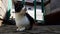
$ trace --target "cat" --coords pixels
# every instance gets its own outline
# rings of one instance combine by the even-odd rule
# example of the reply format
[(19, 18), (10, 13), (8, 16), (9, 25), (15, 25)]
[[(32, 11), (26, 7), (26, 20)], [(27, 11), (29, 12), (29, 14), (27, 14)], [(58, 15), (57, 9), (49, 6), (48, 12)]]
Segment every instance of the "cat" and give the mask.
[(31, 30), (33, 26), (33, 23), (35, 23), (35, 20), (26, 12), (27, 10), (25, 6), (23, 5), (22, 1), (16, 1), (18, 2), (14, 3), (15, 11), (15, 16), (16, 26), (18, 27), (17, 30), (18, 31)]

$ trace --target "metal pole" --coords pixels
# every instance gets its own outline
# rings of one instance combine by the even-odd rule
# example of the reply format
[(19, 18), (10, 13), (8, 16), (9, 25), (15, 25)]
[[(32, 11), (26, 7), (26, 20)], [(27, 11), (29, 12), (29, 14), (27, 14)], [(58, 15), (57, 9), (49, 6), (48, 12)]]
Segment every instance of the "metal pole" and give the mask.
[(23, 5), (25, 5), (25, 0), (22, 0)]
[(34, 0), (34, 11), (35, 21), (36, 19), (36, 0)]
[(44, 0), (41, 0), (41, 4), (42, 8), (41, 6), (43, 15), (43, 22), (45, 19), (44, 18), (45, 14), (44, 5)]
[(6, 15), (6, 19), (9, 19), (10, 17), (10, 11), (12, 7), (12, 0), (8, 0), (8, 9)]
[(42, 12), (44, 12), (44, 0), (41, 0)]

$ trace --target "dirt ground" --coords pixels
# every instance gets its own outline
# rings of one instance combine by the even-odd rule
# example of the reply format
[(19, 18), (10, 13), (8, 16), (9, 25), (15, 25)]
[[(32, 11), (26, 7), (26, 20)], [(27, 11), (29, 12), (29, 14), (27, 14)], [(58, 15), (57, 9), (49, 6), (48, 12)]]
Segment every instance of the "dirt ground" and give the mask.
[(17, 27), (14, 25), (5, 25), (1, 27), (0, 28), (0, 34), (60, 34), (60, 25), (45, 25), (41, 26), (43, 25), (37, 26), (35, 24), (35, 27), (34, 25), (32, 30), (27, 30), (24, 32), (18, 32), (16, 31)]

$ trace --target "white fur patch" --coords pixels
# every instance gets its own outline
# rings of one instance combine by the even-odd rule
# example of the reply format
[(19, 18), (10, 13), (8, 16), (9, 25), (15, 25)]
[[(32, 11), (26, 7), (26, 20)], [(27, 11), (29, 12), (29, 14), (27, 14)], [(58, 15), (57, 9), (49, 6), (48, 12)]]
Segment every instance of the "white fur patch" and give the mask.
[(25, 29), (25, 28), (22, 27), (27, 27), (29, 25), (29, 21), (27, 17), (25, 16), (20, 16), (16, 15), (15, 22), (16, 20), (16, 26), (21, 29), (18, 29), (21, 31)]
[(24, 27), (20, 29), (17, 29), (17, 31), (24, 31), (25, 29), (25, 27)]

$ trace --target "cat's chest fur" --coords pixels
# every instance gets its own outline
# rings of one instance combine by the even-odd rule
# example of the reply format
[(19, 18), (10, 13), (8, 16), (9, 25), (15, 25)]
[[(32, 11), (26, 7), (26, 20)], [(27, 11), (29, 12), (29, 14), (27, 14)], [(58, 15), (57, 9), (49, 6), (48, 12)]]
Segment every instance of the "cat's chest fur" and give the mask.
[(22, 15), (17, 14), (15, 15), (16, 19), (15, 17), (16, 23), (16, 25), (28, 25), (29, 24), (29, 20), (28, 20), (27, 16), (24, 16)]

